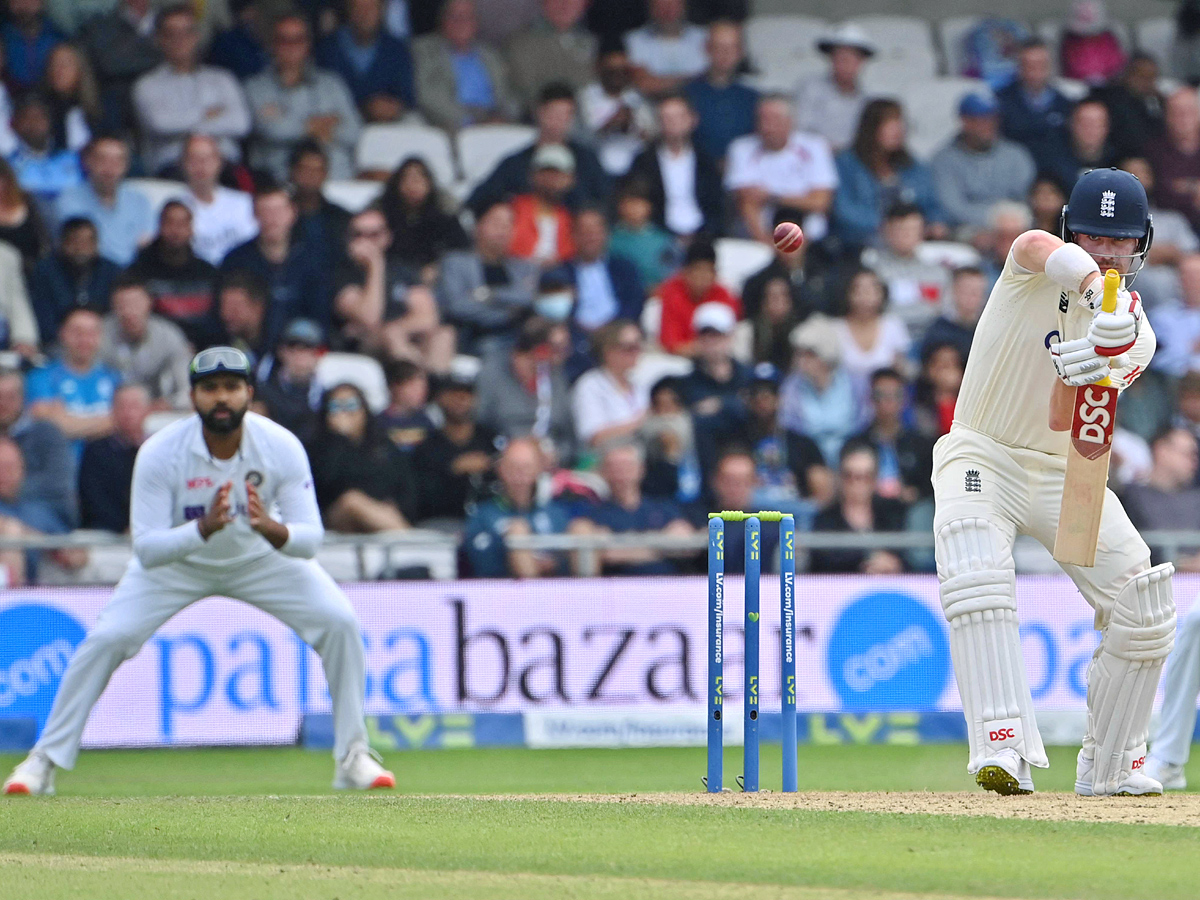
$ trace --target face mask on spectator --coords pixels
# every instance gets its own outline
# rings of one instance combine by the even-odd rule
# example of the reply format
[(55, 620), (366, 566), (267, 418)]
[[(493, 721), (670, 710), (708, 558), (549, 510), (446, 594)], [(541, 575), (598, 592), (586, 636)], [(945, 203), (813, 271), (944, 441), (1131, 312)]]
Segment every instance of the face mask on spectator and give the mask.
[(538, 295), (535, 301), (535, 309), (538, 315), (553, 321), (563, 321), (568, 318), (574, 303), (574, 294), (568, 290)]

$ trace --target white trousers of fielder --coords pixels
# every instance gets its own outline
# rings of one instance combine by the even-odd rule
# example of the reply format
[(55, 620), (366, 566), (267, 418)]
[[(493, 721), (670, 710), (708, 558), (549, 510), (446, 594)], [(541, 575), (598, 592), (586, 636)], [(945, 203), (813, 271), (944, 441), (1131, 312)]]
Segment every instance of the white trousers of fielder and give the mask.
[(273, 554), (236, 568), (212, 572), (182, 562), (145, 570), (134, 560), (121, 579), (90, 633), (77, 649), (61, 681), (52, 709), (36, 747), (60, 768), (73, 769), (87, 717), (119, 665), (134, 656), (159, 627), (190, 604), (209, 596), (224, 596), (256, 606), (289, 626), (320, 655), (332, 697), (335, 738), (334, 757), (340, 761), (354, 744), (368, 742), (363, 713), (365, 686), (365, 661), (359, 622), (346, 596), (319, 563)]
[(1164, 695), (1159, 726), (1151, 745), (1153, 757), (1167, 763), (1182, 766), (1188, 762), (1197, 716), (1197, 698), (1200, 694), (1200, 602), (1194, 601), (1190, 612), (1179, 624), (1174, 648), (1168, 659), (1163, 679)]

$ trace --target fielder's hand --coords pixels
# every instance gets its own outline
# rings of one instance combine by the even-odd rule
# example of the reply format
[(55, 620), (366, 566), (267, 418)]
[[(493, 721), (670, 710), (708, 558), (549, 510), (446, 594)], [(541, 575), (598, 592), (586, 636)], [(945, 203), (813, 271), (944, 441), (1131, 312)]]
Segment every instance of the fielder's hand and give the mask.
[(198, 528), (202, 537), (206, 540), (214, 533), (221, 530), (233, 520), (229, 499), (232, 484), (230, 480), (219, 487), (214, 496), (213, 500), (205, 514), (198, 521)]
[(255, 486), (246, 481), (247, 498), (248, 496), (247, 519), (250, 527), (265, 538), (277, 549), (287, 541), (289, 533), (287, 527), (271, 518)]
[(1110, 359), (1100, 355), (1090, 339), (1086, 337), (1071, 341), (1051, 343), (1049, 347), (1052, 361), (1059, 378), (1069, 386), (1076, 387), (1095, 383), (1109, 375)]
[(1117, 301), (1117, 311), (1112, 313), (1102, 311), (1095, 314), (1089, 327), (1088, 338), (1101, 356), (1112, 357), (1125, 353), (1132, 348), (1139, 332), (1142, 315), (1142, 308), (1139, 295), (1135, 292), (1119, 291)]

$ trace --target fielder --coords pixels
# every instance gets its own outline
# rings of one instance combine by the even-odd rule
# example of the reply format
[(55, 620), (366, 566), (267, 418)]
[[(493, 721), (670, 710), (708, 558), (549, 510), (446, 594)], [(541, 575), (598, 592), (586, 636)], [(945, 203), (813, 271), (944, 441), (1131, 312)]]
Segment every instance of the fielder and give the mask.
[[(247, 356), (232, 347), (214, 347), (198, 353), (190, 365), (191, 399), (198, 414), (163, 429), (147, 440), (137, 455), (132, 485), (131, 522), (134, 556), (91, 632), (77, 650), (65, 672), (40, 740), (3, 786), (5, 794), (53, 794), (55, 768), (73, 769), (87, 717), (117, 667), (135, 654), (164, 622), (192, 603), (211, 595), (228, 596), (256, 606), (286, 623), (321, 656), (332, 696), (335, 734), (335, 789), (394, 788), (395, 780), (369, 748), (364, 720), (365, 662), (358, 620), (345, 595), (313, 558), (324, 535), (307, 458), (300, 441), (281, 426), (248, 410), (253, 393)], [(271, 518), (277, 508), (282, 520)]]
[[(936, 559), (942, 604), (950, 627), (951, 654), (968, 727), (969, 771), (984, 788), (1002, 794), (1030, 793), (1034, 788), (1030, 766), (1048, 767), (1023, 666), (1016, 613), (1013, 545), (1016, 534), (1029, 534), (1052, 549), (1060, 511), (1075, 387), (1092, 384), (1109, 374), (1120, 391), (1129, 386), (1150, 361), (1157, 343), (1136, 295), (1124, 290), (1144, 261), (1154, 234), (1145, 191), (1134, 175), (1114, 169), (1090, 170), (1079, 179), (1061, 216), (1059, 237), (1034, 229), (1017, 237), (978, 324), (950, 432), (937, 442), (934, 453)], [(1153, 701), (1163, 663), (1172, 646), (1175, 627), (1170, 564), (1151, 567), (1149, 549), (1132, 525), (1115, 495), (1108, 489), (1104, 501), (1095, 567), (1062, 566), (1095, 611), (1095, 627), (1103, 633), (1088, 673), (1088, 724), (1077, 764), (1075, 792), (1088, 796), (1160, 794), (1163, 786), (1141, 772)], [(1124, 275), (1116, 313), (1101, 312), (1102, 272), (1111, 267)], [(1110, 361), (1097, 347), (1118, 355)]]
[(1200, 693), (1200, 603), (1194, 602), (1192, 608), (1179, 625), (1177, 641), (1167, 662), (1164, 677), (1164, 695), (1159, 724), (1145, 768), (1146, 774), (1162, 783), (1166, 790), (1184, 790), (1188, 786), (1184, 770), (1188, 761), (1197, 717), (1197, 698)]

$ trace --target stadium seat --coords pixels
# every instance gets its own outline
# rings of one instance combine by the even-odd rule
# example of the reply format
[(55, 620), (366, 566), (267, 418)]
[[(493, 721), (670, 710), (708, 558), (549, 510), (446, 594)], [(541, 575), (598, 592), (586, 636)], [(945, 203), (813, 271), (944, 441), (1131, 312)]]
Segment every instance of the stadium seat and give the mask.
[(356, 213), (367, 207), (379, 197), (384, 187), (383, 183), (377, 181), (363, 180), (335, 180), (325, 182), (322, 188), (322, 193), (327, 200), (342, 207), (352, 213)]
[(972, 266), (980, 264), (980, 255), (976, 249), (968, 244), (951, 241), (924, 241), (917, 247), (916, 255), (920, 263), (940, 265), (950, 269), (958, 268), (964, 266)]
[(1073, 102), (1076, 102), (1082, 99), (1089, 93), (1090, 89), (1087, 83), (1079, 80), (1057, 77), (1052, 80), (1053, 86), (1069, 100)]
[(630, 377), (631, 381), (637, 386), (648, 389), (664, 377), (673, 376), (679, 377), (689, 374), (693, 367), (692, 361), (685, 357), (669, 354), (659, 351), (643, 352)]
[(432, 126), (400, 123), (367, 125), (362, 131), (357, 148), (357, 164), (360, 171), (392, 171), (408, 156), (418, 156), (428, 164), (439, 186), (447, 186), (454, 182), (457, 178), (452, 146), (445, 132)]
[(124, 183), (143, 194), (151, 204), (154, 216), (157, 217), (162, 208), (168, 200), (182, 198), (186, 193), (186, 186), (179, 182), (165, 179), (151, 178), (131, 178)]
[(936, 26), (946, 75), (954, 77), (962, 74), (964, 61), (963, 42), (966, 35), (980, 20), (980, 16), (955, 16), (943, 20)]
[(458, 156), (464, 180), (468, 185), (473, 186), (484, 180), (502, 159), (530, 144), (536, 136), (536, 130), (530, 126), (496, 124), (472, 126), (459, 130), (456, 141)]
[(143, 428), (145, 437), (149, 437), (158, 431), (175, 422), (193, 415), (190, 410), (166, 410), (149, 413), (145, 419)]
[(661, 328), (662, 306), (660, 297), (652, 296), (645, 301), (640, 319), (640, 323), (648, 345), (652, 347), (658, 347)]
[(774, 249), (757, 241), (733, 238), (722, 238), (715, 241), (715, 247), (717, 259), (717, 275), (719, 282), (739, 296), (746, 280), (752, 275), (769, 264), (774, 255)]
[(825, 71), (828, 65), (816, 45), (819, 38), (828, 29), (829, 23), (820, 18), (801, 15), (764, 15), (751, 17), (746, 23), (745, 32), (746, 45), (751, 64), (759, 73), (754, 82), (763, 89), (789, 91), (793, 90), (801, 79)]
[(331, 352), (324, 355), (318, 364), (315, 375), (317, 382), (324, 390), (343, 382), (353, 384), (362, 390), (372, 411), (378, 413), (388, 406), (389, 396), (384, 371), (379, 362), (365, 355), (352, 353)]
[(926, 20), (911, 16), (879, 15), (867, 15), (848, 20), (864, 30), (878, 46), (878, 52), (868, 65), (867, 69), (876, 68), (897, 73), (900, 81), (914, 81), (934, 77), (938, 72), (938, 64), (930, 25)]
[(1176, 27), (1175, 19), (1171, 17), (1160, 17), (1141, 20), (1136, 27), (1136, 48), (1154, 57), (1159, 65), (1160, 75), (1168, 77), (1174, 75), (1171, 57)]
[(908, 129), (908, 145), (911, 152), (925, 161), (952, 139), (959, 129), (958, 106), (963, 96), (976, 90), (990, 95), (990, 88), (982, 80), (960, 77), (946, 77), (911, 83), (904, 94), (903, 103)]

